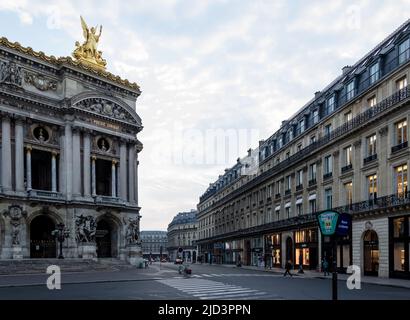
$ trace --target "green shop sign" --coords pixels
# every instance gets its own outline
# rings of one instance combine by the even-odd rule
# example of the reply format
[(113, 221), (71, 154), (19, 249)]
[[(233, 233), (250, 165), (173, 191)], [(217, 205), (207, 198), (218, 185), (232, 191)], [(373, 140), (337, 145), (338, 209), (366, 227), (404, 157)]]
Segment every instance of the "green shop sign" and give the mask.
[(339, 217), (339, 213), (335, 211), (325, 211), (321, 213), (317, 216), (317, 217), (322, 235), (326, 236), (330, 236), (334, 234), (335, 233), (338, 222)]

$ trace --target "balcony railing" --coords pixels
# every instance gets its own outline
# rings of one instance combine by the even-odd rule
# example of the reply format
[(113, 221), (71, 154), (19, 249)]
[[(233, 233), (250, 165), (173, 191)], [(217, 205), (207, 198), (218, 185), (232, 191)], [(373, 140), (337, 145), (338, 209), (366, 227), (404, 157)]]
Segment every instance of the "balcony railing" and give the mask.
[(327, 172), (329, 173), (325, 173), (323, 176), (323, 180), (324, 180), (328, 179), (332, 177), (332, 172)]
[(277, 193), (276, 195), (275, 193), (275, 199), (279, 199), (281, 197), (281, 193)]
[(402, 143), (392, 147), (391, 150), (392, 154), (393, 153), (397, 152), (408, 147), (408, 141), (406, 141)]
[(291, 194), (291, 190), (290, 189), (286, 189), (288, 190), (285, 190), (285, 194), (286, 196)]
[(56, 192), (44, 190), (37, 190), (33, 189), (28, 192), (30, 197), (35, 197), (49, 199), (62, 200), (63, 198), (63, 194), (59, 192)]
[(303, 189), (303, 184), (300, 184), (296, 186), (296, 191), (299, 191)]
[(317, 184), (317, 182), (316, 178), (312, 178), (314, 179), (310, 179), (309, 182), (309, 187), (313, 186)]
[(375, 198), (370, 199), (365, 201), (358, 202), (348, 205), (338, 207), (333, 210), (343, 213), (355, 214), (368, 211), (379, 209), (385, 209), (398, 206), (405, 205), (410, 205), (410, 192), (404, 192), (400, 194), (394, 194), (386, 196)]
[(114, 197), (106, 196), (99, 195), (95, 197), (95, 203), (98, 204), (122, 204), (122, 200), (121, 199), (117, 197)]
[(352, 170), (353, 166), (352, 168), (352, 164), (348, 164), (350, 165), (347, 165), (341, 168), (341, 172), (344, 173), (348, 172), (348, 171)]
[(363, 159), (363, 163), (366, 164), (367, 164), (373, 161), (377, 160), (377, 154), (373, 154)]

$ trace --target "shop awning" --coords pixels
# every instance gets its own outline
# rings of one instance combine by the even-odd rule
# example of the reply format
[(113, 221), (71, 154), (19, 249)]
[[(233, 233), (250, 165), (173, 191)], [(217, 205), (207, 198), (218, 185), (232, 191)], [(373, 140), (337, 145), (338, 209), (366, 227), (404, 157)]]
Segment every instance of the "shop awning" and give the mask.
[(291, 206), (291, 204), (292, 203), (288, 202), (285, 204), (285, 208), (287, 208)]
[(279, 211), (281, 208), (281, 206), (279, 205), (275, 207), (275, 211)]
[(299, 198), (296, 200), (296, 204), (301, 204), (303, 202), (303, 198)]
[(316, 198), (316, 193), (309, 195), (308, 201), (309, 200), (310, 201), (311, 200), (315, 200)]

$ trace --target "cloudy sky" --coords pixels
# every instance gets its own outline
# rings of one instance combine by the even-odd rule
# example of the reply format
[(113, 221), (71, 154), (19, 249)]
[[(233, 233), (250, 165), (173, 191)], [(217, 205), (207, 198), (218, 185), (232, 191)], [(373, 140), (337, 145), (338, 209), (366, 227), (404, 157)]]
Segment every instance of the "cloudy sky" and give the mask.
[(145, 146), (140, 156), (139, 190), (142, 217), (141, 230), (156, 229), (166, 230), (167, 225), (176, 213), (195, 208), (199, 197), (224, 169), (233, 165), (239, 156), (244, 156), (249, 147), (257, 147), (258, 141), (268, 137), (290, 116), (341, 73), (341, 67), (354, 63), (409, 18), (410, 0), (382, 1), (350, 1), (214, 0), (200, 0), (68, 1), (0, 0), (0, 35), (34, 49), (58, 56), (70, 56), (76, 40), (83, 40), (79, 17), (83, 15), (89, 26), (102, 24), (104, 28), (99, 47), (108, 63), (108, 70), (139, 84), (142, 90), (136, 109), (143, 121), (144, 129), (139, 138)]

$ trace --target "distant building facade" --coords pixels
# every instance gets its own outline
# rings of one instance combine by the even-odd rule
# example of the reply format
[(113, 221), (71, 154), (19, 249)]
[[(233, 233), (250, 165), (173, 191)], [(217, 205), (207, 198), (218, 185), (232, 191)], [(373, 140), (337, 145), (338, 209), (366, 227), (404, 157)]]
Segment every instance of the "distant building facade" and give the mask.
[[(213, 182), (201, 197), (198, 206), (198, 226), (200, 256), (209, 261), (220, 263), (235, 263), (240, 259), (244, 265), (283, 267), (289, 259), (296, 267), (300, 265), (309, 269), (320, 269), (323, 257), (330, 261), (336, 258), (338, 270), (345, 270), (350, 265), (358, 265), (364, 275), (410, 278), (410, 194), (408, 188), (410, 159), (409, 138), (410, 104), (410, 21), (408, 21), (352, 66), (344, 67), (341, 75), (320, 92), (288, 120), (282, 122), (280, 129), (267, 139), (260, 142), (257, 152), (258, 162), (254, 173), (246, 175), (246, 165), (240, 161)], [(329, 209), (350, 214), (353, 220), (351, 233), (339, 240), (335, 250), (330, 238), (321, 235), (316, 220), (317, 213)]]
[(190, 210), (192, 211), (178, 213), (173, 219), (171, 223), (168, 226), (168, 243), (167, 248), (169, 255), (170, 260), (174, 262), (176, 258), (181, 258), (185, 261), (190, 262), (197, 262), (197, 247), (196, 243), (197, 237), (197, 210)]
[[(168, 258), (167, 245), (167, 231), (141, 231), (140, 233), (142, 245), (142, 251), (144, 259), (150, 257), (155, 259), (160, 258), (164, 258), (164, 259)], [(161, 253), (161, 246), (162, 248), (162, 256)]]

